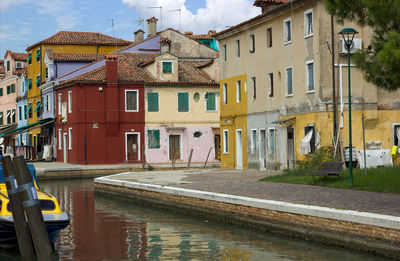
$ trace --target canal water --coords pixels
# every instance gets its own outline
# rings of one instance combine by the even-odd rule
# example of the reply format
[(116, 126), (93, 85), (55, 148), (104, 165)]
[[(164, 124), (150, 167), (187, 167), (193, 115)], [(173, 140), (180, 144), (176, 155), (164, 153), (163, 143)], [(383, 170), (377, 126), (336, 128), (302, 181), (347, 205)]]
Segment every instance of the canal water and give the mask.
[[(227, 260), (339, 260), (344, 261), (367, 260), (385, 260), (381, 258), (343, 249), (305, 242), (235, 227), (201, 219), (174, 214), (133, 203), (123, 198), (117, 199), (94, 193), (93, 186), (93, 180), (64, 180), (60, 181), (52, 181), (40, 182), (41, 189), (56, 196), (59, 200), (62, 209), (68, 213), (71, 218), (71, 224), (60, 233), (55, 246), (60, 260)], [(16, 252), (0, 252), (0, 260), (20, 260)]]

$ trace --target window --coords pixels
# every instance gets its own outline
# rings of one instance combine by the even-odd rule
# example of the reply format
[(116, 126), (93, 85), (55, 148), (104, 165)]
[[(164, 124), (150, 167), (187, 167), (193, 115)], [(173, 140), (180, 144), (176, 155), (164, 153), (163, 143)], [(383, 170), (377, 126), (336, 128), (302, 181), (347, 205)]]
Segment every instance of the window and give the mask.
[(40, 82), (40, 75), (37, 75), (36, 82), (35, 81), (36, 86), (38, 86), (39, 87), (41, 83)]
[(163, 61), (162, 64), (163, 73), (173, 73), (172, 68), (172, 62), (170, 61)]
[(269, 128), (268, 131), (268, 149), (269, 153), (273, 154), (275, 151), (275, 129), (273, 128)]
[(268, 73), (267, 82), (268, 80), (268, 93), (269, 97), (273, 97), (274, 91), (273, 73)]
[(236, 84), (236, 91), (237, 103), (240, 103), (241, 101), (241, 81), (237, 81)]
[(68, 91), (68, 113), (72, 113), (72, 91)]
[(313, 61), (310, 61), (306, 62), (306, 67), (307, 73), (306, 71), (307, 81), (307, 92), (313, 92), (315, 91), (314, 82), (314, 63)]
[(68, 131), (68, 149), (71, 150), (72, 150), (72, 128), (69, 128)]
[(29, 103), (28, 112), (28, 117), (30, 120), (33, 116), (32, 110), (33, 112), (32, 107), (32, 103)]
[(306, 135), (311, 131), (312, 131), (312, 137), (310, 141), (310, 145), (311, 153), (315, 152), (316, 148), (315, 143), (315, 130), (314, 125), (309, 125), (304, 128), (305, 132), (305, 136)]
[(272, 28), (268, 28), (267, 31), (267, 47), (270, 48), (272, 47)]
[(0, 112), (0, 125), (3, 125), (3, 112)]
[(0, 97), (3, 96), (3, 88), (0, 88)]
[(7, 110), (7, 124), (11, 124), (11, 111), (9, 110)]
[(12, 123), (15, 123), (16, 122), (16, 118), (15, 114), (16, 110), (14, 109), (13, 108), (11, 113)]
[(256, 77), (251, 77), (251, 79), (253, 90), (253, 99), (256, 99)]
[(58, 114), (61, 115), (62, 113), (62, 98), (61, 94), (62, 93), (58, 94)]
[(227, 83), (224, 83), (223, 86), (223, 100), (224, 104), (227, 104), (228, 100), (227, 99), (227, 91), (228, 91), (227, 87)]
[(307, 11), (304, 14), (304, 21), (305, 37), (308, 37), (313, 35), (313, 13), (312, 9)]
[(29, 78), (28, 84), (26, 85), (28, 85), (28, 89), (32, 89), (32, 78)]
[(236, 40), (236, 56), (239, 57), (240, 57), (240, 40)]
[(224, 61), (227, 61), (227, 48), (225, 43), (223, 46), (223, 57)]
[(229, 143), (228, 134), (228, 130), (223, 130), (223, 151), (226, 155), (229, 151)]
[(62, 131), (60, 128), (58, 131), (58, 149), (61, 150), (62, 148)]
[(189, 102), (188, 93), (178, 93), (178, 112), (188, 112), (189, 110)]
[(151, 149), (160, 149), (160, 130), (156, 129), (152, 130), (147, 130), (148, 144), (148, 148)]
[(398, 146), (399, 151), (400, 149), (400, 123), (397, 123), (393, 124), (393, 144), (394, 146)]
[(159, 97), (158, 93), (148, 93), (148, 112), (158, 112), (159, 110)]
[(217, 111), (216, 104), (217, 103), (216, 98), (216, 93), (212, 92), (207, 92), (205, 97), (206, 99), (206, 111)]
[(46, 67), (45, 72), (45, 78), (47, 79), (49, 75), (48, 74), (48, 67)]
[(254, 53), (255, 51), (255, 35), (253, 34), (251, 35), (250, 36), (250, 41), (249, 46), (250, 44), (250, 50), (249, 48), (250, 53)]
[(40, 50), (39, 48), (36, 52), (36, 54), (35, 58), (38, 63), (40, 60)]
[(27, 106), (28, 105), (24, 104), (24, 120), (28, 119), (27, 118), (28, 110), (27, 111)]
[(8, 59), (7, 64), (7, 71), (10, 71), (10, 61)]
[(252, 153), (256, 153), (257, 151), (258, 146), (257, 141), (257, 131), (256, 129), (252, 129), (251, 132), (251, 151)]
[(11, 91), (10, 89), (11, 93), (15, 93), (15, 84), (14, 83), (10, 85), (12, 86), (10, 87), (11, 89)]
[(284, 20), (283, 25), (284, 23), (284, 44), (287, 44), (291, 42), (292, 40), (291, 23), (291, 18)]
[(292, 68), (290, 67), (286, 69), (286, 95), (289, 96), (293, 95), (292, 77)]
[(19, 115), (19, 121), (23, 120), (22, 119), (22, 108), (21, 104), (18, 108), (18, 113), (19, 111), (18, 117)]
[(137, 112), (138, 110), (138, 102), (139, 104), (138, 97), (138, 91), (136, 90), (125, 90), (125, 111)]
[(32, 64), (32, 55), (31, 51), (28, 55), (27, 63), (30, 64)]
[(11, 93), (11, 86), (9, 85), (7, 85), (7, 95)]
[(38, 100), (37, 105), (34, 111), (35, 113), (36, 111), (37, 117), (38, 118), (42, 117), (41, 116), (42, 108), (42, 104), (40, 100), (39, 102)]

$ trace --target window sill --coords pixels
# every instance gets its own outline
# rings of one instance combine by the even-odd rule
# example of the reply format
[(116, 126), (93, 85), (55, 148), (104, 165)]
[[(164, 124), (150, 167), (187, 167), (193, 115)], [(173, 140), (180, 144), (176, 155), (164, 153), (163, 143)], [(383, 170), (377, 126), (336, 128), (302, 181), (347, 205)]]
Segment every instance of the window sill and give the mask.
[(292, 40), (282, 43), (284, 44), (284, 46), (288, 45), (292, 43)]
[(313, 33), (311, 34), (305, 35), (304, 38), (305, 39), (312, 37), (313, 37)]
[(138, 110), (125, 110), (125, 112), (138, 112)]
[(207, 110), (205, 112), (213, 113), (218, 111), (216, 110)]
[(230, 153), (228, 152), (223, 152), (223, 154), (228, 155)]
[(314, 94), (315, 92), (315, 90), (309, 90), (311, 91), (306, 91), (306, 94)]
[(294, 94), (288, 94), (284, 97), (289, 98), (294, 96)]

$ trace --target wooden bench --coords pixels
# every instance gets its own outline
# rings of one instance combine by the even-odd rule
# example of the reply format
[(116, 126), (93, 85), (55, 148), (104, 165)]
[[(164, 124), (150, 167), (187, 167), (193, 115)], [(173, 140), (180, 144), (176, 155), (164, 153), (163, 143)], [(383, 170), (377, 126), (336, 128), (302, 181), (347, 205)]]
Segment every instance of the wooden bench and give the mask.
[(314, 180), (314, 176), (326, 176), (324, 177), (331, 176), (337, 176), (339, 179), (339, 173), (342, 171), (343, 167), (343, 162), (340, 162), (333, 161), (329, 162), (324, 162), (321, 170), (317, 173), (312, 173), (311, 175), (313, 178), (313, 182)]

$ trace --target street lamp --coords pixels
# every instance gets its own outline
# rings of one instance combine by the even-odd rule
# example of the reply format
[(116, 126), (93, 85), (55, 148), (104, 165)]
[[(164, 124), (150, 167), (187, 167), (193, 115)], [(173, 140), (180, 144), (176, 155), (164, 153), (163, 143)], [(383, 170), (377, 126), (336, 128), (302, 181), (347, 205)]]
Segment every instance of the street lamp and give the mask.
[(338, 33), (342, 35), (347, 51), (348, 61), (348, 97), (349, 125), (349, 168), (350, 186), (353, 186), (352, 165), (352, 138), (351, 117), (351, 91), (350, 70), (350, 53), (351, 47), (353, 43), (354, 36), (359, 32), (352, 28), (344, 28)]

